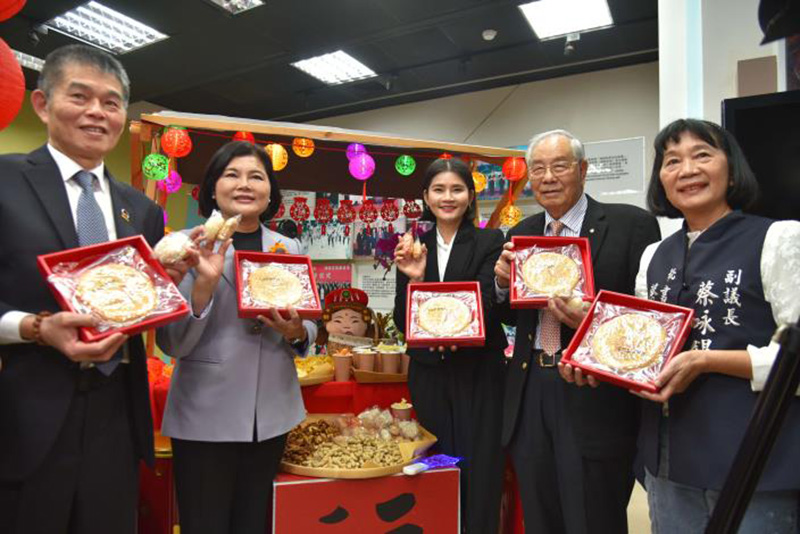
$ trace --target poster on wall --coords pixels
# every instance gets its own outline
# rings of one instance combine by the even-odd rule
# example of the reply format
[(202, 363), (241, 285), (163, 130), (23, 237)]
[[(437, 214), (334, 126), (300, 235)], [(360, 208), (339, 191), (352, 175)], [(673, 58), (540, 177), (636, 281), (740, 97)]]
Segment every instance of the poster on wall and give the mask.
[(352, 267), (350, 263), (313, 263), (314, 276), (317, 283), (320, 298), (323, 302), (326, 294), (334, 290), (352, 286)]
[(359, 262), (352, 264), (355, 270), (354, 277), (354, 286), (361, 289), (366, 292), (369, 296), (370, 307), (377, 312), (390, 312), (394, 306), (396, 273), (394, 265), (387, 271), (381, 266), (376, 266), (371, 262)]
[(632, 138), (586, 143), (585, 148), (588, 165), (585, 190), (589, 195), (598, 196), (603, 195), (637, 193), (643, 192), (645, 188), (645, 176), (644, 137), (634, 137)]

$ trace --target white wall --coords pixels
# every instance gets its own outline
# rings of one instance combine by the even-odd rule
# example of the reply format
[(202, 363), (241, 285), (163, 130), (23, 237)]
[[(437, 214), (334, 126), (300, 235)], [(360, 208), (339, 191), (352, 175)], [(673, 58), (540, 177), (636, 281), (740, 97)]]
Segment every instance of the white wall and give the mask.
[[(658, 63), (649, 63), (487, 90), (318, 120), (313, 123), (349, 128), (375, 131), (429, 139), (493, 146), (513, 146), (525, 144), (535, 133), (556, 128), (566, 128), (585, 142), (645, 136), (647, 170), (652, 162), (651, 144), (658, 129), (659, 100)], [(607, 201), (632, 203), (643, 206), (643, 194), (615, 197)]]

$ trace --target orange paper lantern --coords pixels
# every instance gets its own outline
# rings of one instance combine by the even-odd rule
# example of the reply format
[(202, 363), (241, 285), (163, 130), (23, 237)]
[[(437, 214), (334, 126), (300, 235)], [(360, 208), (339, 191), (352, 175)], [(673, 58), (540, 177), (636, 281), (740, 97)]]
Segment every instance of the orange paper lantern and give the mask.
[(306, 138), (294, 138), (292, 145), (293, 152), (300, 157), (306, 158), (311, 156), (315, 149), (315, 145), (313, 140)]
[(170, 126), (161, 137), (161, 147), (165, 154), (171, 157), (178, 158), (184, 157), (190, 153), (192, 149), (192, 142), (187, 130), (184, 128)]
[(500, 222), (502, 226), (512, 227), (519, 223), (522, 217), (522, 211), (516, 206), (512, 204), (507, 204), (502, 210), (500, 214)]
[(487, 184), (487, 180), (486, 176), (482, 173), (478, 172), (473, 172), (472, 175), (476, 193), (480, 193), (486, 188)]
[(25, 93), (25, 82), (21, 67), (13, 53), (3, 39), (0, 39), (0, 130), (5, 129), (16, 117), (22, 106)]
[(279, 171), (285, 168), (288, 163), (288, 154), (286, 150), (282, 145), (275, 143), (271, 143), (264, 147), (272, 162), (274, 172), (275, 171)]
[(238, 131), (233, 135), (233, 140), (240, 141), (245, 141), (255, 145), (255, 139), (252, 133), (244, 131)]
[(515, 182), (523, 178), (527, 172), (527, 167), (524, 158), (520, 157), (514, 157), (512, 158), (507, 158), (502, 167), (503, 174), (510, 181)]
[(26, 0), (0, 0), (0, 21), (4, 21), (9, 19), (18, 13), (26, 3)]

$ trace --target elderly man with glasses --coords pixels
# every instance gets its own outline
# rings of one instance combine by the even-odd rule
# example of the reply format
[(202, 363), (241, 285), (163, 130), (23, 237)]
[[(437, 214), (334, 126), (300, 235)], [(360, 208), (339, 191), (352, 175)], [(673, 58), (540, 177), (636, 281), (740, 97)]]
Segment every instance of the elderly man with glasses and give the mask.
[(496, 297), (505, 324), (516, 325), (516, 341), (507, 376), (504, 411), (503, 441), (513, 460), (522, 499), (526, 531), (553, 533), (627, 533), (626, 509), (634, 483), (633, 466), (639, 415), (638, 398), (622, 389), (590, 380), (591, 388), (578, 388), (566, 382), (587, 383), (581, 373), (559, 363), (561, 351), (568, 345), (586, 310), (571, 308), (563, 298), (552, 298), (545, 310), (511, 310), (508, 303), (510, 266), (514, 253), (511, 236), (544, 236), (587, 237), (590, 241), (596, 290), (604, 289), (633, 294), (640, 257), (646, 245), (661, 239), (656, 219), (640, 208), (628, 205), (599, 203), (584, 193), (588, 165), (582, 143), (566, 130), (555, 130), (536, 135), (530, 142), (526, 157), (533, 191), (544, 212), (527, 218), (511, 229), (503, 252), (496, 265)]

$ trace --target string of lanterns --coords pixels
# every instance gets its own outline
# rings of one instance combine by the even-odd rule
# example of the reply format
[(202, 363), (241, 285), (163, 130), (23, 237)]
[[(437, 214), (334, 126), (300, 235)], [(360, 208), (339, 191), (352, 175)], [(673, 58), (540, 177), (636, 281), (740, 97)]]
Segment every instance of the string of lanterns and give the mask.
[[(395, 199), (386, 199), (379, 211), (372, 199), (366, 198), (366, 182), (375, 174), (376, 161), (364, 145), (359, 143), (350, 143), (344, 151), (348, 161), (348, 169), (352, 177), (364, 182), (364, 192), (361, 206), (357, 209), (352, 200), (342, 199), (335, 215), (339, 222), (345, 225), (345, 236), (350, 234), (350, 224), (358, 218), (366, 225), (367, 233), (371, 233), (371, 226), (379, 217), (388, 222), (388, 231), (393, 232), (393, 223), (401, 213)], [(157, 188), (169, 194), (179, 191), (183, 179), (174, 167), (174, 160), (191, 154), (193, 144), (188, 129), (176, 126), (164, 127), (158, 144), (164, 154), (154, 153), (148, 154), (142, 161), (142, 172), (145, 178), (156, 181)], [(509, 157), (502, 164), (503, 177), (513, 184), (523, 178), (527, 172), (525, 160), (520, 157)], [(282, 171), (289, 163), (289, 154), (282, 144), (274, 142), (265, 144), (264, 149), (270, 158), (275, 171)], [(322, 198), (317, 201), (314, 211), (314, 217), (321, 226), (322, 235), (326, 234), (327, 224), (333, 221), (334, 211), (329, 199)], [(509, 188), (509, 202), (500, 213), (500, 223), (511, 227), (521, 220), (522, 212), (514, 203), (512, 184)], [(298, 231), (302, 231), (302, 223), (309, 219), (311, 212), (304, 197), (296, 197), (289, 210), (291, 218), (297, 223)], [(318, 148), (312, 139), (299, 137), (293, 139), (291, 145), (293, 153), (300, 158), (310, 158)], [(404, 177), (412, 175), (417, 167), (415, 157), (401, 153), (395, 160), (395, 172)], [(413, 221), (422, 215), (422, 206), (412, 199), (406, 199), (401, 212), (406, 218)], [(475, 189), (478, 194), (486, 189), (488, 181), (484, 174), (476, 171), (472, 173)], [(257, 144), (252, 132), (240, 131), (233, 134), (232, 139)], [(199, 194), (199, 187), (194, 187), (190, 195), (197, 201)], [(282, 203), (275, 218), (281, 218), (286, 210)], [(439, 155), (440, 159), (452, 159), (452, 155), (446, 152)], [(329, 148), (323, 150), (341, 150)]]
[[(193, 150), (193, 144), (187, 128), (176, 126), (164, 127), (160, 137), (160, 146), (163, 154), (149, 154), (144, 160), (142, 166), (143, 174), (147, 179), (159, 181), (166, 179), (169, 174), (169, 168), (166, 169), (161, 158), (150, 156), (164, 156), (177, 159), (187, 156)], [(374, 175), (377, 162), (362, 143), (351, 143), (345, 149), (350, 175), (359, 181), (366, 181)], [(264, 149), (271, 159), (274, 171), (281, 171), (289, 164), (289, 154), (284, 146), (276, 141), (264, 144)], [(511, 181), (517, 181), (525, 175), (526, 169), (524, 158), (511, 157), (506, 159), (502, 167), (504, 176)], [(318, 148), (312, 139), (298, 137), (292, 140), (291, 145), (293, 153), (300, 158), (310, 158)], [(400, 154), (395, 160), (394, 168), (397, 173), (404, 177), (411, 176), (417, 169), (416, 159), (410, 154)], [(251, 132), (237, 131), (230, 139), (257, 144), (254, 136)], [(486, 188), (486, 177), (480, 173), (473, 173), (477, 193)], [(438, 156), (442, 159), (452, 159), (453, 155), (445, 152)], [(342, 150), (337, 148), (322, 146), (321, 150)], [(208, 132), (192, 131), (206, 135), (218, 135)]]

